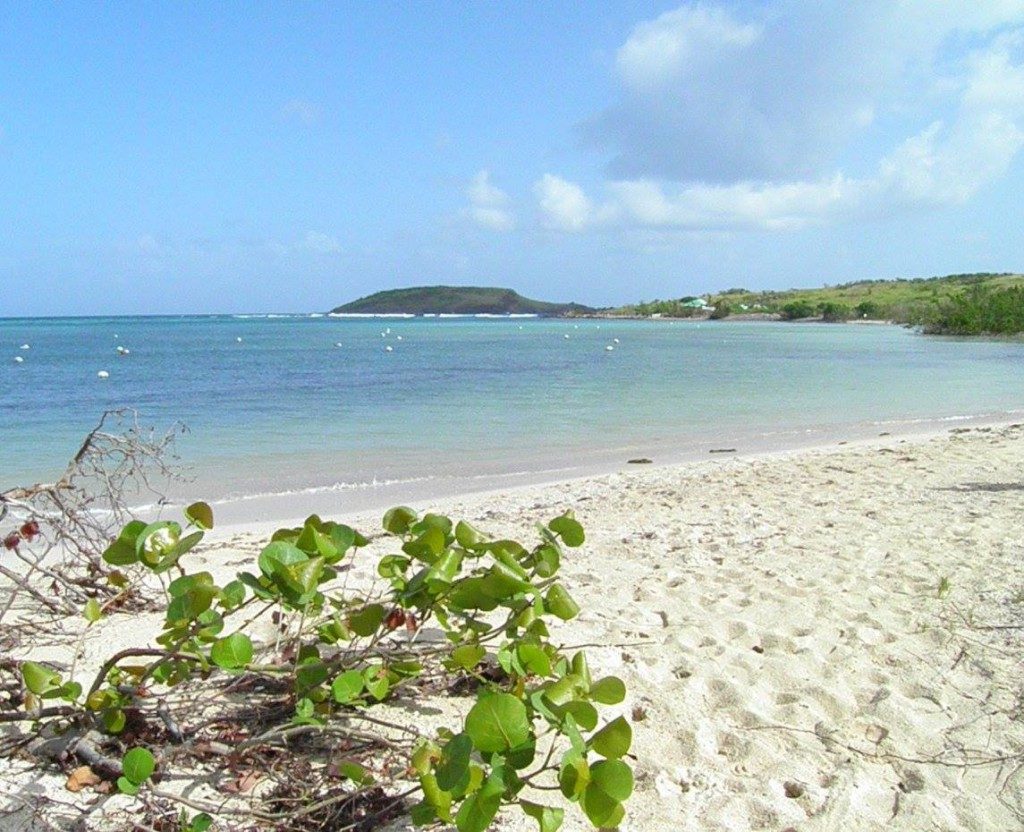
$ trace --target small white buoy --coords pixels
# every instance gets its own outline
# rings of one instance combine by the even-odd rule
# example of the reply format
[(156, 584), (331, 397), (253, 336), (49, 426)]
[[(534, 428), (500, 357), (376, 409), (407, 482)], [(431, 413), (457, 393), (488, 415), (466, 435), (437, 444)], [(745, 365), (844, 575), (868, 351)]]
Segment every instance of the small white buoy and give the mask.
[(396, 340), (400, 341), (403, 340), (403, 336), (399, 335), (397, 337), (396, 335)]
[(244, 340), (240, 336), (235, 338), (236, 342), (240, 343)]
[(605, 348), (606, 351), (613, 351), (614, 349), (615, 348), (611, 345), (607, 345)]
[(614, 338), (613, 341), (613, 343), (618, 344), (620, 343), (620, 340), (618, 338)]
[(388, 352), (392, 352), (394, 348), (389, 345), (385, 347), (385, 351)]
[(20, 356), (15, 356), (14, 361), (19, 364), (24, 362), (24, 359)]
[(334, 346), (339, 348), (343, 346), (342, 342), (335, 342)]
[(119, 338), (119, 335), (116, 333), (115, 332), (113, 336), (115, 340)]
[(385, 332), (386, 334), (390, 334), (391, 332), (391, 328), (386, 328)]
[(579, 327), (578, 325), (574, 325), (574, 329), (578, 329)]
[(570, 338), (569, 334), (564, 334), (564, 339), (568, 339)]
[(131, 351), (129, 349), (125, 348), (121, 354), (124, 355), (129, 355)]
[(519, 330), (522, 330), (524, 326), (520, 325), (518, 327)]
[(23, 350), (28, 350), (30, 349), (30, 345), (26, 343), (21, 345), (20, 349)]
[(106, 370), (102, 370), (97, 372), (97, 377), (101, 379), (105, 379), (109, 378), (109, 374)]

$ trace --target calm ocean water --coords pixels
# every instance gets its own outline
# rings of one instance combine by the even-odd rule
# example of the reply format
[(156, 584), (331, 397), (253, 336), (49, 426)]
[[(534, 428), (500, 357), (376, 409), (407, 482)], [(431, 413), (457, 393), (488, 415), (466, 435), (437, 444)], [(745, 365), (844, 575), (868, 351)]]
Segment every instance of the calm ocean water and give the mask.
[(427, 483), (559, 473), (634, 455), (706, 454), (709, 447), (787, 446), (804, 437), (969, 416), (1010, 416), (1024, 408), (1024, 343), (941, 340), (886, 326), (509, 319), (339, 319), (316, 316), (211, 316), (0, 320), (0, 488), (51, 477), (60, 470), (104, 409), (134, 407), (142, 423), (163, 429), (180, 420), (190, 430), (176, 445), (194, 480), (178, 495), (219, 500), (299, 492), (335, 494), (342, 508), (349, 494), (372, 491), (388, 483)]

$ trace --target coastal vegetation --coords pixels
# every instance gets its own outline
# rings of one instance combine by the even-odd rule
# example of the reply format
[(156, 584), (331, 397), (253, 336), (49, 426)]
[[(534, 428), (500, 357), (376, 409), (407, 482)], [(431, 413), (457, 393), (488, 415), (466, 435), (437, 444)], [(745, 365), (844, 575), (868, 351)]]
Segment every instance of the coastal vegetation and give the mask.
[(960, 294), (950, 297), (940, 304), (932, 318), (925, 325), (925, 331), (932, 334), (967, 335), (1010, 335), (1024, 332), (1024, 285), (998, 289), (982, 286), (975, 286)]
[(529, 299), (510, 289), (489, 287), (449, 286), (426, 286), (382, 291), (331, 309), (332, 314), (411, 314), (415, 315), (436, 314), (531, 314), (545, 316), (561, 316), (587, 313), (595, 310), (575, 303), (554, 303)]
[(717, 319), (739, 315), (773, 317), (783, 320), (818, 319), (827, 322), (858, 320), (888, 321), (922, 327), (925, 332), (961, 335), (1024, 333), (1024, 274), (975, 273), (929, 278), (865, 281), (812, 289), (796, 289), (784, 291), (753, 291), (742, 288), (733, 288), (698, 298), (690, 296), (672, 300), (658, 300), (621, 307), (607, 312), (612, 315), (673, 317), (677, 318), (706, 317)]
[(710, 304), (725, 302), (735, 308), (778, 315), (788, 320), (818, 316), (827, 321), (839, 321), (852, 319), (885, 320), (906, 324), (928, 326), (951, 300), (972, 289), (996, 290), (1024, 285), (1024, 275), (1010, 274), (977, 273), (928, 278), (864, 281), (820, 288), (757, 292), (733, 289), (707, 297)]
[[(558, 576), (568, 550), (584, 544), (584, 529), (568, 511), (537, 527), (536, 545), (492, 538), (465, 522), (397, 506), (382, 517), (385, 553), (366, 565), (359, 554), (372, 540), (349, 526), (311, 516), (299, 527), (276, 530), (249, 568), (226, 581), (189, 559), (214, 524), (212, 507), (200, 501), (185, 508), (183, 522), (131, 520), (95, 550), (84, 570), (79, 559), (45, 564), (39, 554), (69, 521), (61, 512), (40, 512), (40, 490), (0, 494), (3, 551), (29, 567), (27, 575), (11, 571), (0, 621), (20, 609), (19, 637), (72, 632), (71, 662), (15, 660), (11, 643), (0, 644), (0, 724), (17, 724), (21, 731), (0, 741), (0, 754), (27, 753), (42, 767), (63, 768), (71, 791), (119, 792), (138, 800), (132, 823), (147, 829), (262, 828), (285, 832), (337, 829), (373, 829), (407, 812), (416, 824), (451, 823), (461, 832), (483, 832), (503, 806), (517, 806), (546, 832), (561, 826), (564, 809), (521, 796), (557, 790), (599, 829), (618, 826), (634, 784), (628, 759), (633, 729), (623, 716), (601, 719), (600, 707), (622, 703), (626, 687), (616, 676), (592, 677), (585, 653), (553, 641), (552, 625), (575, 618), (580, 609)], [(142, 609), (160, 614), (163, 629), (149, 646), (111, 647), (93, 672), (80, 672), (85, 632)], [(79, 592), (55, 605), (42, 603), (34, 586), (48, 574)], [(200, 781), (239, 800), (214, 804), (195, 796)], [(447, 726), (428, 728), (421, 715), (428, 702), (434, 712), (448, 714)], [(273, 622), (276, 638), (262, 642), (253, 634), (259, 623)], [(163, 781), (185, 782), (184, 791), (163, 788)]]

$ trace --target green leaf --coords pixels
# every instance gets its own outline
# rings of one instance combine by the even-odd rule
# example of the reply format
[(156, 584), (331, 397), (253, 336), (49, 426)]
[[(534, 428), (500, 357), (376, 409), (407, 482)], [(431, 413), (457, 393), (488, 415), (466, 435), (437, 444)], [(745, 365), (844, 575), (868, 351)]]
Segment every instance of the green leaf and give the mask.
[(155, 565), (163, 554), (171, 549), (177, 544), (180, 537), (181, 529), (180, 524), (170, 521), (159, 521), (147, 525), (139, 534), (135, 542), (136, 553), (142, 561), (150, 565)]
[(26, 687), (32, 694), (43, 695), (51, 690), (59, 688), (61, 684), (61, 677), (59, 673), (44, 665), (26, 660), (21, 666), (21, 673)]
[(253, 653), (253, 646), (249, 637), (242, 633), (237, 632), (227, 637), (220, 639), (214, 643), (211, 649), (211, 659), (214, 664), (224, 669), (235, 669), (243, 667), (252, 661)]
[(486, 649), (478, 644), (468, 644), (455, 648), (452, 652), (451, 657), (453, 662), (457, 665), (467, 670), (475, 668), (486, 654)]
[(403, 552), (424, 561), (429, 564), (433, 563), (445, 548), (447, 543), (445, 535), (439, 528), (432, 526), (426, 528), (414, 539), (407, 542), (402, 546)]
[(337, 770), (340, 777), (347, 778), (360, 785), (371, 783), (373, 779), (362, 765), (351, 761), (343, 760), (337, 763)]
[(618, 704), (624, 700), (626, 692), (626, 688), (621, 679), (613, 676), (601, 678), (591, 686), (589, 693), (591, 699), (601, 704), (610, 705)]
[(583, 793), (590, 781), (590, 769), (585, 759), (574, 754), (567, 759), (560, 768), (558, 780), (562, 795), (571, 800), (577, 799)]
[(166, 619), (167, 625), (172, 627), (185, 625), (196, 619), (210, 607), (217, 594), (216, 586), (201, 584), (190, 589), (183, 594), (172, 599), (167, 608)]
[(237, 607), (244, 603), (246, 594), (245, 589), (245, 584), (239, 580), (233, 580), (222, 588), (220, 594), (220, 601), (223, 606), (229, 609)]
[(210, 530), (214, 528), (214, 520), (212, 508), (206, 502), (197, 502), (188, 506), (184, 511), (185, 517), (201, 530)]
[(165, 572), (177, 564), (181, 557), (197, 545), (204, 538), (204, 532), (197, 531), (181, 539), (160, 558), (157, 563), (152, 566), (154, 573), (159, 574)]
[(458, 832), (483, 832), (488, 828), (500, 805), (501, 793), (495, 794), (485, 793), (481, 790), (470, 795), (462, 804), (456, 816), (455, 821)]
[(401, 535), (407, 532), (411, 524), (417, 520), (418, 514), (411, 508), (404, 506), (398, 506), (390, 509), (385, 513), (382, 524), (384, 529), (392, 534)]
[(541, 647), (531, 644), (520, 644), (517, 650), (520, 662), (527, 671), (534, 675), (543, 677), (548, 676), (551, 672), (551, 666), (550, 659)]
[(276, 564), (290, 565), (308, 560), (308, 556), (294, 545), (284, 541), (279, 540), (271, 543), (262, 550), (258, 559), (258, 565), (263, 574), (269, 578), (273, 578)]
[(332, 693), (335, 701), (341, 704), (347, 704), (357, 698), (361, 693), (364, 687), (364, 681), (363, 674), (357, 670), (349, 670), (336, 677), (332, 685)]
[(332, 523), (329, 528), (329, 538), (341, 556), (349, 549), (357, 544), (357, 533), (350, 527), (344, 524)]
[(129, 565), (138, 561), (138, 555), (135, 545), (138, 536), (147, 525), (141, 521), (135, 520), (130, 522), (123, 528), (118, 537), (102, 554), (104, 561), (112, 565)]
[(206, 832), (213, 823), (213, 817), (204, 812), (195, 816), (191, 821), (186, 830), (182, 832)]
[(442, 749), (441, 758), (436, 767), (435, 774), (438, 786), (445, 791), (452, 792), (456, 791), (469, 778), (469, 762), (473, 744), (471, 739), (466, 733), (461, 733), (452, 738)]
[(101, 721), (103, 722), (104, 728), (108, 733), (117, 734), (123, 730), (127, 722), (127, 717), (124, 711), (120, 708), (105, 708), (101, 715)]
[(619, 802), (623, 801), (629, 798), (633, 790), (633, 776), (630, 767), (619, 759), (601, 760), (590, 767), (590, 783), (587, 789), (600, 789)]
[(548, 527), (560, 536), (565, 545), (574, 548), (583, 544), (585, 537), (581, 524), (573, 517), (571, 512), (567, 512), (549, 522)]
[(139, 791), (139, 786), (128, 779), (127, 777), (122, 776), (118, 778), (117, 783), (118, 788), (121, 793), (132, 796), (137, 795)]
[(566, 621), (575, 617), (579, 611), (579, 607), (569, 594), (561, 585), (556, 583), (551, 586), (545, 596), (545, 605), (548, 610), (559, 618)]
[(141, 785), (151, 776), (155, 769), (155, 760), (152, 754), (148, 749), (141, 747), (134, 747), (125, 754), (122, 760), (122, 766), (124, 777), (134, 784)]
[(357, 611), (350, 614), (348, 621), (349, 626), (358, 636), (369, 637), (378, 631), (385, 616), (385, 608), (380, 604), (370, 604)]
[(461, 521), (455, 526), (455, 534), (456, 540), (461, 547), (468, 549), (475, 549), (481, 544), (486, 542), (485, 535), (468, 523)]
[(309, 691), (323, 683), (328, 678), (328, 671), (326, 666), (322, 662), (316, 661), (310, 661), (299, 666), (296, 670), (296, 684), (299, 689), (305, 691)]
[(386, 578), (394, 578), (403, 576), (411, 562), (410, 558), (402, 555), (386, 555), (379, 561), (377, 569), (379, 576)]
[(452, 818), (451, 814), (452, 796), (449, 792), (440, 789), (433, 774), (426, 773), (419, 777), (424, 796), (424, 802), (431, 808), (438, 819), (447, 822), (451, 822)]
[(91, 624), (99, 620), (102, 616), (102, 610), (97, 598), (89, 598), (84, 607), (83, 614), (86, 620)]
[(363, 674), (365, 686), (368, 692), (377, 700), (381, 701), (386, 697), (390, 687), (390, 683), (386, 672), (380, 667), (373, 666), (365, 669)]
[(523, 800), (520, 800), (520, 805), (525, 814), (537, 820), (539, 824), (540, 832), (557, 832), (563, 822), (564, 812), (562, 809), (542, 805)]
[(511, 694), (501, 693), (485, 695), (473, 706), (466, 718), (465, 731), (471, 738), (475, 747), (481, 752), (501, 752), (525, 743), (530, 736), (530, 724), (526, 707), (522, 701)]
[(588, 702), (581, 700), (573, 700), (562, 706), (562, 712), (566, 714), (571, 714), (577, 724), (584, 730), (590, 731), (596, 727), (598, 720), (598, 714), (596, 708)]
[(182, 576), (172, 581), (168, 586), (168, 592), (173, 599), (182, 596), (190, 590), (198, 586), (212, 586), (214, 582), (212, 574), (206, 571)]
[(628, 752), (632, 741), (632, 730), (628, 722), (620, 716), (606, 725), (590, 738), (590, 746), (596, 753), (606, 758), (620, 758)]

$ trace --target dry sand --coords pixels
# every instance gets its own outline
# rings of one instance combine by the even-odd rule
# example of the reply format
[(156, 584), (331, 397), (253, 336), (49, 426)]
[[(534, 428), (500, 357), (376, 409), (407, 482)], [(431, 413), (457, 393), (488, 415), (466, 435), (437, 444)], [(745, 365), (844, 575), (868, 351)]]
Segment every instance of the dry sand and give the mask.
[[(567, 558), (563, 577), (584, 611), (555, 634), (567, 643), (588, 643), (592, 669), (621, 676), (630, 690), (625, 703), (609, 710), (633, 721), (636, 786), (623, 829), (654, 830), (1012, 830), (1024, 825), (1024, 428), (1004, 425), (909, 440), (889, 437), (865, 444), (746, 459), (723, 457), (677, 467), (632, 466), (618, 473), (553, 485), (416, 505), (468, 520), (490, 533), (528, 539), (533, 525), (572, 507), (588, 534), (587, 544)], [(105, 621), (87, 639), (84, 667), (118, 643), (144, 644), (159, 618)], [(223, 531), (199, 557), (230, 572), (259, 544), (251, 531)], [(68, 800), (60, 777), (18, 774), (8, 765), (0, 771), (13, 796), (44, 788)], [(497, 828), (532, 830), (536, 824), (510, 812)], [(344, 518), (365, 531), (378, 527), (375, 514)], [(589, 829), (581, 813), (571, 808), (563, 829)]]

